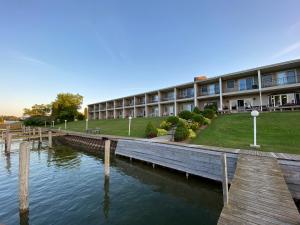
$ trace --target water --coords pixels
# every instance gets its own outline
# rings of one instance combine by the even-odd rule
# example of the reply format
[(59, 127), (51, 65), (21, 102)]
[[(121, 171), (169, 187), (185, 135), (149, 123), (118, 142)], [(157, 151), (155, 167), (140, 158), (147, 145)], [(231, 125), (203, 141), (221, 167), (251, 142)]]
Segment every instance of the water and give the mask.
[(192, 177), (187, 181), (183, 174), (158, 168), (154, 169), (149, 165), (138, 162), (130, 163), (128, 159), (112, 158), (111, 176), (109, 180), (104, 179), (103, 170), (103, 157), (94, 156), (75, 150), (67, 146), (58, 146), (51, 150), (31, 150), (30, 169), (30, 208), (28, 216), (19, 216), (18, 185), (18, 162), (19, 158), (18, 151), (19, 143), (13, 143), (11, 157), (4, 156), (4, 147), (0, 145), (0, 201), (1, 205), (0, 212), (0, 224), (25, 224), (38, 225), (53, 224), (58, 225), (62, 224), (83, 225), (89, 224), (152, 225), (163, 225), (216, 224), (222, 208), (222, 196), (221, 185), (201, 179)]

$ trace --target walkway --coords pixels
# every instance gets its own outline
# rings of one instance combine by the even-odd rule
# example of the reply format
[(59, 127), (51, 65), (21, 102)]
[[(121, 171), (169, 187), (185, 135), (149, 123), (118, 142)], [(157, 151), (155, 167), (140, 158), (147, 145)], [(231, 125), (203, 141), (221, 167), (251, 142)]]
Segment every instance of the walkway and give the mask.
[(280, 168), (275, 158), (240, 154), (238, 159), (236, 171), (229, 192), (229, 202), (223, 209), (218, 222), (219, 225), (224, 224), (281, 224), (300, 224), (300, 216), (295, 204), (289, 191)]

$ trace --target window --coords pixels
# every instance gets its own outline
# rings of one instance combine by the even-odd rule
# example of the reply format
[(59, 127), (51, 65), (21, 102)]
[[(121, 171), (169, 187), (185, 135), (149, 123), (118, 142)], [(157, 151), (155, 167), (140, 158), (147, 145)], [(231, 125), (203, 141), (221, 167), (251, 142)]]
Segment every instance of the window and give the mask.
[(287, 71), (287, 82), (288, 84), (295, 83), (296, 83), (296, 75), (294, 70), (290, 70), (292, 71)]
[(239, 90), (242, 91), (242, 90), (246, 90), (246, 79), (242, 79), (240, 80), (239, 81)]
[(272, 82), (273, 84), (273, 75), (271, 74), (267, 74), (269, 75), (266, 75), (262, 77), (262, 81), (263, 87), (269, 87), (273, 85)]
[(215, 84), (210, 84), (209, 87), (209, 94), (211, 95), (215, 94)]
[(207, 86), (205, 85), (206, 86), (201, 86), (201, 92), (203, 93), (207, 93), (208, 91), (207, 90)]
[(227, 83), (227, 89), (233, 89), (234, 87), (234, 80), (228, 80)]

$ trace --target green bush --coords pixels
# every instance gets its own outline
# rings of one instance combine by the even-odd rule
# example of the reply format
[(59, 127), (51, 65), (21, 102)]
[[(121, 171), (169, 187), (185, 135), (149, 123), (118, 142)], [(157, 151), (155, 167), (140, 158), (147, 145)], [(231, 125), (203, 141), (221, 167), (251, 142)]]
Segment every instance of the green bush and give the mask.
[(197, 106), (193, 109), (193, 113), (197, 114), (201, 114), (201, 111)]
[(164, 129), (161, 129), (157, 128), (157, 136), (164, 136), (168, 134), (168, 131)]
[(76, 119), (81, 121), (82, 120), (86, 119), (85, 118), (84, 114), (80, 113), (79, 112)]
[(163, 120), (160, 124), (160, 128), (166, 130), (170, 130), (170, 129), (172, 125), (172, 123), (168, 122), (165, 120)]
[(193, 122), (188, 122), (187, 127), (189, 129), (191, 129), (195, 131), (200, 127), (200, 124), (196, 122), (192, 121)]
[(187, 120), (191, 120), (193, 116), (193, 113), (187, 110), (185, 110), (183, 111), (178, 114), (179, 118), (181, 118)]
[(212, 103), (210, 104), (205, 106), (204, 109), (204, 110), (209, 109), (213, 110), (216, 114), (218, 110), (217, 103)]
[(177, 126), (183, 126), (187, 127), (188, 125), (188, 121), (184, 119), (180, 118), (179, 119), (179, 120), (177, 124)]
[(193, 131), (195, 130), (189, 129), (189, 133), (188, 137), (192, 139), (195, 138), (196, 138), (196, 133)]
[(145, 136), (148, 138), (152, 138), (157, 136), (157, 131), (151, 122), (149, 122), (146, 127), (145, 132)]
[(174, 140), (177, 141), (182, 141), (186, 139), (189, 135), (189, 129), (188, 131), (187, 127), (180, 125), (178, 126), (177, 126), (174, 136)]
[(208, 118), (204, 118), (204, 125), (208, 125), (211, 124), (211, 120)]
[(215, 117), (216, 113), (213, 109), (205, 109), (203, 112), (203, 116), (207, 118), (212, 119)]
[(204, 122), (204, 117), (200, 114), (194, 114), (192, 118), (193, 121), (199, 123), (201, 126)]
[(47, 125), (48, 125), (52, 124), (50, 123), (55, 120), (54, 117), (46, 116), (34, 116), (30, 117), (24, 120), (23, 122), (25, 126), (44, 126), (45, 124), (45, 120)]
[(177, 124), (179, 120), (179, 118), (175, 116), (169, 116), (166, 121), (172, 124), (173, 125), (177, 125)]

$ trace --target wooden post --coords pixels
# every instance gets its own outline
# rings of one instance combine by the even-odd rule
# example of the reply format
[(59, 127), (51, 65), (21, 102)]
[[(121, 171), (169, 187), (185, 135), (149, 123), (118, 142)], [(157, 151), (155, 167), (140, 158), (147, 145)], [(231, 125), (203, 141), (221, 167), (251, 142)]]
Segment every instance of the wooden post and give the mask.
[(29, 207), (28, 192), (29, 167), (30, 157), (30, 151), (28, 147), (28, 142), (23, 142), (20, 144), (19, 161), (19, 196), (20, 204), (19, 202), (20, 213), (27, 212)]
[(5, 154), (10, 154), (11, 148), (12, 134), (8, 132), (7, 134), (6, 132), (5, 143)]
[(223, 195), (223, 199), (224, 205), (227, 205), (228, 203), (228, 184), (227, 167), (227, 162), (226, 153), (223, 153), (221, 156), (222, 178)]
[(48, 134), (48, 142), (49, 148), (52, 148), (52, 131), (49, 131)]
[(35, 135), (35, 128), (33, 128), (33, 138)]
[(38, 148), (41, 148), (42, 144), (42, 128), (40, 127), (38, 128), (39, 136), (39, 141)]
[(109, 140), (105, 140), (105, 145), (104, 160), (104, 172), (105, 176), (107, 176), (108, 177), (110, 173), (110, 149), (111, 141)]

